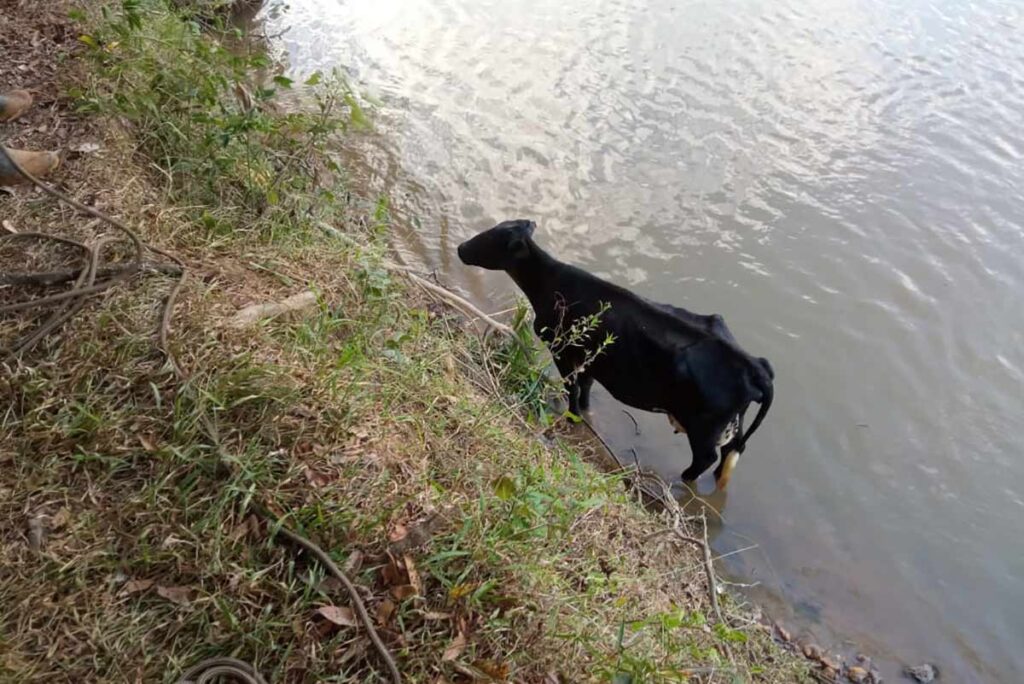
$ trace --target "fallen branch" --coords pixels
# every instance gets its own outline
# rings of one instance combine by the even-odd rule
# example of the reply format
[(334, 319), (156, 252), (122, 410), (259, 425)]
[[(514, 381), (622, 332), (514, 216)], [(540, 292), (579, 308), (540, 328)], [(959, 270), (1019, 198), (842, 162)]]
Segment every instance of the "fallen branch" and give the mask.
[[(685, 534), (682, 529), (684, 518), (682, 509), (671, 493), (671, 489), (666, 481), (655, 473), (640, 471), (643, 476), (653, 479), (660, 485), (661, 492), (654, 495), (670, 513), (674, 519), (672, 528), (657, 532), (645, 538), (645, 542), (663, 535), (672, 534), (680, 541), (698, 546), (701, 550), (709, 597), (717, 622), (725, 627), (728, 623), (724, 619), (718, 598), (718, 584), (713, 564), (713, 560), (707, 534), (707, 521), (703, 508), (701, 518), (703, 540)], [(728, 642), (723, 639), (722, 644), (730, 660), (735, 668), (735, 659)], [(588, 422), (583, 421), (608, 449), (607, 445)]]
[[(712, 607), (720, 624), (726, 624), (721, 611), (718, 596), (718, 588), (709, 544), (707, 534), (707, 529), (706, 516), (702, 514), (703, 541), (701, 545), (708, 584), (708, 589), (711, 596)], [(728, 650), (728, 644), (726, 643), (727, 652)], [(730, 652), (730, 659), (733, 659)]]
[[(62, 284), (76, 279), (81, 273), (81, 269), (64, 269), (60, 270), (41, 272), (8, 274), (0, 275), (0, 286), (7, 285), (21, 286), (26, 285), (44, 287)], [(138, 270), (132, 264), (113, 266), (98, 268), (96, 276), (100, 280), (123, 273), (133, 273)], [(156, 263), (146, 263), (141, 266), (141, 271), (151, 271), (167, 275), (180, 276), (182, 271), (179, 267)]]
[(277, 302), (273, 302), (251, 305), (240, 310), (228, 321), (228, 325), (235, 328), (243, 328), (253, 324), (263, 319), (276, 317), (283, 314), (301, 311), (315, 306), (317, 301), (315, 293), (308, 291), (304, 291)]
[(391, 263), (407, 277), (419, 286), (440, 297), (465, 313), (483, 321), (494, 330), (515, 338), (517, 337), (511, 327), (497, 321), (465, 299), (447, 289), (431, 283), (405, 268)]
[[(706, 516), (702, 513), (701, 519), (703, 534), (703, 539), (697, 539), (684, 534), (681, 529), (681, 520), (677, 518), (672, 531), (679, 540), (696, 545), (701, 548), (707, 584), (707, 588), (713, 610), (718, 624), (725, 626), (728, 625), (723, 616), (718, 598), (718, 585), (713, 565), (713, 561), (708, 540)], [(723, 638), (721, 643), (731, 663), (735, 666), (735, 658), (728, 641)]]
[[(15, 346), (13, 354), (17, 354), (32, 347), (47, 335), (68, 320), (84, 306), (86, 299), (82, 297), (58, 307), (44, 323), (34, 332)], [(87, 286), (91, 286), (95, 283), (97, 264), (104, 246), (114, 240), (114, 238), (105, 236), (96, 240), (94, 244), (87, 247), (89, 254), (88, 264), (76, 282), (74, 287), (81, 287), (83, 283)]]

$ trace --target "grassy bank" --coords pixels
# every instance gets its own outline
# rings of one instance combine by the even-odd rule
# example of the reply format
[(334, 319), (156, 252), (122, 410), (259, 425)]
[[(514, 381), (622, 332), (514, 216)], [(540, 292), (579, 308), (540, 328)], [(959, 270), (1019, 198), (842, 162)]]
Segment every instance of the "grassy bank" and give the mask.
[[(148, 242), (178, 255), (190, 272), (174, 308), (166, 355), (156, 331), (175, 276), (151, 267), (92, 299), (72, 321), (0, 371), (0, 677), (5, 681), (175, 681), (187, 665), (218, 654), (253, 662), (270, 681), (382, 682), (385, 672), (341, 587), (314, 562), (280, 541), (254, 511), (260, 506), (327, 549), (358, 585), (378, 631), (409, 681), (626, 682), (655, 681), (786, 682), (801, 680), (804, 665), (775, 646), (768, 631), (724, 597), (727, 621), (717, 621), (708, 599), (700, 551), (663, 534), (667, 520), (641, 510), (616, 475), (601, 472), (528, 416), (539, 404), (537, 364), (506, 342), (481, 340), (461, 315), (429, 299), (387, 263), (390, 220), (386, 198), (360, 196), (332, 151), (368, 118), (344, 80), (323, 74), (298, 83), (277, 75), (265, 55), (224, 30), (210, 5), (173, 10), (157, 0), (57, 5), (52, 50), (39, 56), (53, 64), (51, 116), (61, 117), (65, 137), (46, 138), (61, 126), (18, 128), (26, 143), (79, 147), (54, 178), (73, 196), (127, 222)], [(4, 201), (4, 217), (16, 231), (45, 231), (88, 242), (111, 229), (24, 189)], [(75, 266), (74, 253), (45, 244), (0, 243), (0, 273)], [(317, 303), (299, 314), (234, 325), (236, 312), (249, 304), (279, 301), (308, 289)], [(41, 312), (5, 314), (0, 323), (4, 347), (40, 322)], [(0, 286), (0, 302), (19, 301), (49, 291)], [(121, 241), (106, 248), (110, 264), (126, 263), (130, 251)]]

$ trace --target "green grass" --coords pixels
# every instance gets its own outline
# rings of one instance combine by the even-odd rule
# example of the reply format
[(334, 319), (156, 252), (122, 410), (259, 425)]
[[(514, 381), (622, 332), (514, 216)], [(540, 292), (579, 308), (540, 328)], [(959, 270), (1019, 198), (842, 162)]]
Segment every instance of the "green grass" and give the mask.
[[(386, 264), (387, 200), (359, 198), (332, 157), (333, 144), (366, 116), (343, 80), (253, 86), (251, 73), (273, 68), (259, 52), (241, 58), (188, 17), (152, 0), (107, 7), (88, 2), (78, 15), (85, 53), (68, 101), (94, 120), (120, 164), (87, 160), (81, 195), (121, 174), (145, 190), (118, 196), (117, 213), (134, 218), (147, 239), (182, 254), (194, 272), (175, 312), (171, 346), (190, 377), (180, 381), (156, 349), (154, 328), (168, 280), (149, 275), (92, 304), (53, 344), (41, 346), (0, 379), (0, 390), (12, 399), (0, 416), (0, 518), (7, 521), (0, 538), (0, 677), (5, 681), (175, 681), (185, 667), (207, 656), (231, 655), (253, 662), (272, 681), (383, 681), (383, 668), (361, 630), (331, 625), (316, 615), (322, 605), (348, 606), (349, 598), (314, 564), (277, 542), (252, 511), (258, 503), (315, 541), (347, 566), (409, 682), (454, 682), (489, 676), (498, 681), (797, 681), (804, 667), (774, 645), (768, 633), (730, 606), (734, 626), (712, 625), (700, 561), (690, 548), (648, 539), (667, 524), (632, 500), (620, 475), (602, 473), (561, 440), (540, 440), (566, 427), (546, 410), (548, 390), (524, 314), (517, 322), (522, 344), (477, 339), (458, 316), (429, 302)], [(315, 289), (319, 306), (303, 315), (236, 330), (225, 323), (244, 302), (282, 299), (304, 287)], [(277, 102), (285, 89), (310, 105), (312, 114), (286, 112)], [(28, 531), (34, 518), (45, 532), (37, 549)], [(253, 109), (239, 101), (238, 85), (255, 94)], [(345, 234), (335, 238), (316, 227), (323, 220)]]

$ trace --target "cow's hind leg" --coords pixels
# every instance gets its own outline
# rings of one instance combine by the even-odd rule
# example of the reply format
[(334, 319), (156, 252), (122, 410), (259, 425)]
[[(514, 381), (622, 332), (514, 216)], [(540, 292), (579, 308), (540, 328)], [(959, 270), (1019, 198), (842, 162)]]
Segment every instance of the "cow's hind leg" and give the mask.
[(744, 414), (747, 407), (745, 405), (728, 427), (727, 431), (731, 430), (732, 434), (722, 436), (718, 441), (722, 445), (720, 451), (721, 459), (714, 473), (716, 485), (719, 490), (725, 490), (740, 456), (744, 423)]
[(682, 474), (682, 479), (686, 482), (693, 482), (714, 464), (717, 459), (717, 443), (719, 435), (724, 427), (724, 423), (689, 425), (687, 433), (692, 453), (692, 463)]

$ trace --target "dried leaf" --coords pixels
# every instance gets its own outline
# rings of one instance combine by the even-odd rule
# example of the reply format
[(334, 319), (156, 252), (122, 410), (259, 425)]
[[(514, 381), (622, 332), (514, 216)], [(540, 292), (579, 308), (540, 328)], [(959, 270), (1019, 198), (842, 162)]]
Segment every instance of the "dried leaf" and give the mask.
[(330, 605), (320, 607), (316, 613), (335, 625), (346, 627), (356, 627), (358, 623), (352, 609), (345, 606), (334, 606)]
[(434, 612), (426, 612), (423, 616), (425, 620), (432, 621), (448, 620), (451, 619), (451, 614), (442, 612)]
[(429, 542), (431, 538), (447, 525), (448, 521), (444, 513), (434, 511), (425, 518), (409, 526), (406, 531), (407, 535), (389, 544), (389, 551), (397, 554), (407, 552), (414, 548)]
[(408, 534), (408, 529), (403, 525), (397, 522), (389, 534), (389, 539), (392, 543), (397, 542), (405, 538)]
[(444, 652), (442, 658), (443, 662), (453, 661), (461, 655), (465, 649), (467, 644), (467, 640), (464, 633), (460, 632)]
[(399, 585), (391, 588), (390, 593), (395, 599), (400, 601), (417, 595), (415, 588), (411, 585)]
[(343, 583), (336, 577), (332, 575), (329, 575), (319, 582), (318, 589), (325, 594), (331, 594), (344, 588)]
[(377, 621), (380, 626), (387, 626), (387, 625), (397, 606), (389, 599), (385, 598), (379, 605), (377, 611)]
[(191, 600), (192, 588), (183, 586), (168, 587), (158, 586), (156, 590), (158, 595), (167, 600), (179, 605), (188, 605)]
[(145, 591), (149, 589), (154, 584), (153, 580), (144, 579), (142, 580), (131, 580), (127, 581), (121, 591), (121, 595), (129, 595)]
[(69, 147), (71, 151), (83, 154), (91, 154), (99, 151), (101, 148), (99, 144), (92, 142), (85, 142), (78, 145)]
[(307, 466), (304, 469), (305, 476), (310, 485), (315, 488), (321, 488), (329, 484), (331, 480), (329, 476), (315, 471)]
[(496, 661), (488, 659), (483, 659), (474, 662), (473, 666), (493, 679), (500, 681), (507, 679), (509, 672), (509, 666), (505, 663), (500, 663)]
[(371, 645), (371, 641), (365, 637), (361, 637), (339, 657), (334, 661), (336, 666), (340, 666), (350, 660), (363, 656)]
[(345, 574), (351, 576), (357, 574), (362, 567), (363, 561), (363, 554), (360, 550), (355, 549), (346, 560), (342, 569)]
[(17, 231), (12, 223), (9, 220), (5, 219), (0, 222), (0, 226), (8, 233), (13, 234), (17, 234)]
[(27, 522), (29, 543), (30, 547), (33, 551), (39, 551), (42, 547), (44, 536), (44, 530), (42, 517), (37, 515), (30, 518)]
[(422, 582), (413, 560), (409, 554), (405, 554), (403, 558), (409, 579), (409, 583), (413, 588), (415, 592), (415, 595), (423, 595), (423, 589)]
[(50, 517), (47, 527), (53, 531), (59, 530), (67, 525), (71, 517), (70, 511), (66, 508), (62, 508), (57, 513)]
[(156, 451), (157, 449), (156, 445), (151, 436), (146, 434), (139, 434), (138, 437), (139, 441), (146, 452), (152, 453)]
[(394, 559), (395, 558), (391, 558), (388, 564), (383, 567), (381, 571), (382, 577), (386, 586), (393, 586), (405, 583), (405, 574)]

